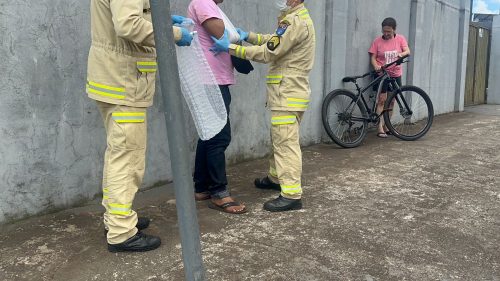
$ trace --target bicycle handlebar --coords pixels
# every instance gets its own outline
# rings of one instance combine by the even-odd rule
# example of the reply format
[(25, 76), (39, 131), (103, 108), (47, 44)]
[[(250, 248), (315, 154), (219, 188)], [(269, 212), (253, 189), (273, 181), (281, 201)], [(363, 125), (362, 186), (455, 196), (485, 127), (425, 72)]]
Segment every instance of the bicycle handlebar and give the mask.
[(381, 67), (384, 69), (386, 69), (391, 66), (396, 64), (399, 65), (403, 63), (408, 62), (403, 60), (407, 58), (411, 55), (406, 55), (393, 62), (385, 65)]
[[(342, 81), (345, 83), (349, 82), (353, 82), (355, 83), (357, 79), (364, 78), (371, 75), (377, 74), (378, 72), (374, 70), (375, 71), (371, 71), (360, 76), (356, 76), (348, 77), (343, 78)], [(410, 55), (406, 55), (402, 57), (391, 63), (385, 65), (381, 67), (381, 70), (385, 72), (387, 69), (389, 67), (396, 64), (398, 65), (408, 62), (408, 60), (405, 61), (406, 58), (410, 57)]]

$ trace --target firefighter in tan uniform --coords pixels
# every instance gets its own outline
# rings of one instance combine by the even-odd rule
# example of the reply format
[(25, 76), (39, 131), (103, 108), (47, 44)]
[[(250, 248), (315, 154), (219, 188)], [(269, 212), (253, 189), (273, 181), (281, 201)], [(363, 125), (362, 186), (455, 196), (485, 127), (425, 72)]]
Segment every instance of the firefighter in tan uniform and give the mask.
[(275, 212), (293, 210), (302, 208), (301, 198), (302, 194), (301, 180), (302, 168), (302, 156), (299, 141), (299, 125), (308, 106), (311, 93), (308, 76), (313, 66), (315, 51), (315, 33), (314, 26), (308, 11), (301, 0), (277, 0), (281, 13), (277, 30), (274, 34), (266, 35), (238, 30), (242, 39), (255, 46), (246, 47), (229, 43), (225, 35), (220, 39), (213, 38), (215, 43), (212, 49), (216, 52), (228, 51), (232, 55), (245, 59), (263, 63), (270, 63), (269, 72), (266, 78), (268, 99), (267, 105), (271, 110), (271, 130), (272, 152), (270, 159), (269, 175), (263, 178), (254, 180), (257, 188), (281, 190), (281, 194), (278, 198), (264, 203), (264, 209)]
[[(131, 208), (136, 193), (142, 182), (145, 169), (145, 157), (147, 137), (147, 127), (146, 108), (152, 105), (155, 88), (156, 54), (149, 0), (91, 0), (91, 30), (92, 42), (89, 54), (86, 90), (89, 97), (95, 100), (102, 116), (107, 135), (107, 148), (105, 152), (103, 179), (103, 199), (102, 203), (105, 208), (104, 221), (107, 234), (108, 250), (112, 252), (127, 251), (146, 251), (160, 247), (161, 241), (159, 237), (143, 234), (140, 230), (147, 228), (149, 224), (149, 218), (138, 218), (136, 213)], [(178, 45), (189, 46), (193, 37), (186, 29), (174, 27), (174, 37)], [(185, 18), (178, 16), (172, 16), (173, 23), (181, 23)]]

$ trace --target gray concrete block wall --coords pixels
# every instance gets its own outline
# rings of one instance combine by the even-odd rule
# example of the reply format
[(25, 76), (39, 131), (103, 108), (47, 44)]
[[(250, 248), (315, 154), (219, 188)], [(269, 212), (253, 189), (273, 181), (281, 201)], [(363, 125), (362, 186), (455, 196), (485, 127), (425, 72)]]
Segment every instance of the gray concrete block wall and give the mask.
[[(64, 0), (14, 1), (0, 0), (0, 56), (3, 60), (0, 79), (0, 133), (0, 223), (48, 211), (80, 204), (99, 195), (105, 139), (103, 126), (95, 104), (85, 96), (86, 62), (90, 42), (88, 1)], [(323, 96), (331, 90), (343, 86), (340, 80), (345, 75), (360, 74), (369, 70), (367, 51), (372, 40), (380, 34), (380, 22), (387, 16), (394, 16), (399, 22), (398, 32), (409, 37), (412, 33), (411, 18), (416, 3), (417, 27), (415, 31), (414, 64), (407, 78), (426, 89), (435, 101), (436, 112), (442, 113), (451, 111), (455, 102), (455, 78), (449, 71), (457, 67), (457, 12), (452, 1), (436, 0), (316, 0), (308, 4), (317, 32), (316, 66), (311, 74), (312, 100), (301, 127), (301, 144), (308, 145), (320, 142), (323, 135), (321, 120), (321, 105)], [(227, 155), (229, 163), (263, 157), (269, 152), (269, 114), (265, 108), (265, 84), (266, 66), (254, 63), (256, 70), (248, 75), (237, 74), (237, 85), (231, 87), (232, 95), (231, 117), (233, 136)], [(143, 189), (172, 180), (164, 119), (159, 86), (154, 105), (148, 112), (148, 127), (149, 133), (147, 167)], [(276, 27), (276, 14), (273, 1), (248, 0), (244, 1), (227, 1), (222, 6), (235, 25), (258, 32), (273, 32)], [(193, 157), (196, 144), (196, 133), (192, 121), (188, 120), (188, 141)], [(173, 0), (172, 11), (184, 15), (189, 1)], [(262, 167), (263, 174), (268, 167)]]
[(382, 36), (381, 30), (382, 30), (381, 24), (383, 20), (388, 17), (392, 17), (396, 19), (398, 26), (396, 32), (404, 36), (408, 39), (409, 29), (411, 1), (389, 0), (374, 0), (376, 1), (350, 0), (348, 10), (348, 24), (346, 32), (347, 33), (346, 60), (346, 73), (349, 75), (359, 75), (371, 70), (368, 51), (374, 39), (379, 36)]
[(69, 206), (92, 198), (98, 191), (97, 185), (101, 167), (99, 155), (103, 142), (98, 113), (91, 102), (84, 96), (85, 64), (89, 46), (88, 2), (63, 0), (41, 1), (2, 1), (0, 3), (0, 73), (0, 135), (0, 222), (38, 213), (42, 211)]
[(500, 104), (500, 41), (500, 16), (495, 16), (493, 21), (490, 61), (488, 93), (487, 100), (488, 104)]
[(460, 10), (459, 1), (451, 0), (446, 1), (418, 1), (420, 2), (415, 11), (417, 19), (416, 26), (417, 26), (413, 54), (414, 65), (413, 74), (413, 84), (419, 86), (427, 92), (433, 102), (436, 114), (441, 114), (454, 111), (454, 105), (456, 91), (461, 91), (456, 86), (458, 59), (458, 42)]

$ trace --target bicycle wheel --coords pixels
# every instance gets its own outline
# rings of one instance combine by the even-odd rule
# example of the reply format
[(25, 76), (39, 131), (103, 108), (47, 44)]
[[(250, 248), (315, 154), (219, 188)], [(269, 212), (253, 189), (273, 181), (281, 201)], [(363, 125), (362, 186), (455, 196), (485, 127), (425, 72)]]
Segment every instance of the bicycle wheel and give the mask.
[(356, 102), (356, 97), (352, 92), (345, 90), (335, 90), (328, 94), (326, 98), (324, 99), (322, 109), (322, 117), (323, 125), (327, 133), (336, 144), (345, 148), (351, 148), (359, 146), (366, 135), (367, 127), (366, 114), (366, 110), (361, 101)]
[(384, 106), (384, 120), (387, 127), (393, 135), (403, 140), (411, 141), (419, 139), (427, 133), (432, 125), (434, 114), (433, 105), (428, 95), (420, 88), (413, 86), (404, 86), (398, 91), (390, 94)]

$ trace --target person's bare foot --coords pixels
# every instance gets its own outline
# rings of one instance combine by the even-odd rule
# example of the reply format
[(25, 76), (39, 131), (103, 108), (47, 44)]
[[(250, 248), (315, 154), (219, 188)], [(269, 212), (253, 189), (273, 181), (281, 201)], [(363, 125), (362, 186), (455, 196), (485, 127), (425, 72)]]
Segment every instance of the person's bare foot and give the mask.
[(386, 133), (384, 132), (378, 132), (377, 135), (378, 137), (383, 138), (387, 138), (388, 137)]
[[(212, 198), (211, 202), (218, 208), (222, 211), (229, 213), (233, 213), (237, 214), (246, 212), (246, 207), (244, 204), (236, 202), (232, 197), (227, 197), (220, 199), (216, 199)], [(234, 203), (232, 204), (229, 203)], [(223, 206), (226, 205), (225, 207)]]

